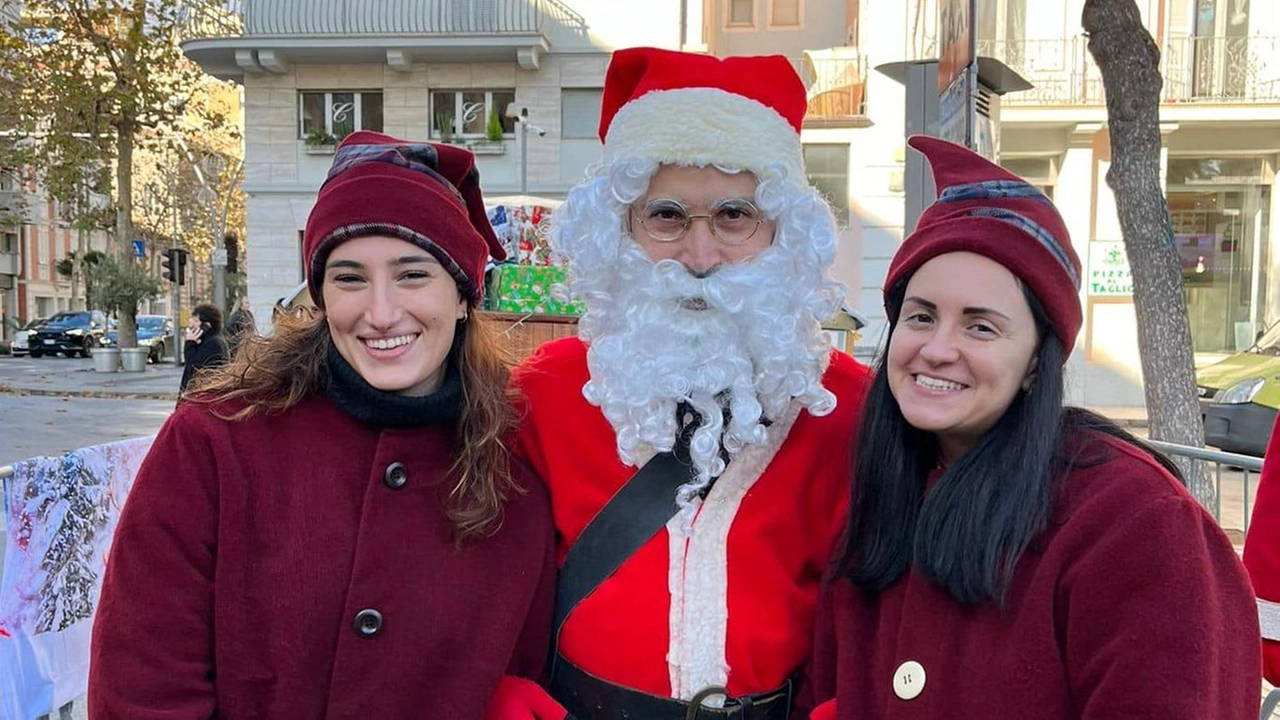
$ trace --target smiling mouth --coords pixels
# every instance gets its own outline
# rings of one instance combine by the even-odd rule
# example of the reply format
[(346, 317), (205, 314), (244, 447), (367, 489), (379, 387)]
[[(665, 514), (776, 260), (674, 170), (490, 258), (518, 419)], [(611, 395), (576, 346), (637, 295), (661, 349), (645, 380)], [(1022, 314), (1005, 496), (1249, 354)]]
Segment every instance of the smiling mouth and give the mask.
[(680, 307), (687, 310), (696, 311), (703, 311), (708, 310), (710, 306), (706, 299), (701, 297), (684, 298), (680, 302)]
[(914, 376), (916, 385), (931, 390), (955, 391), (964, 390), (967, 386), (960, 383), (938, 378), (934, 378), (923, 374), (917, 374)]
[(365, 346), (371, 349), (380, 350), (391, 350), (409, 344), (415, 340), (418, 336), (417, 334), (408, 334), (387, 338), (367, 338), (362, 340)]

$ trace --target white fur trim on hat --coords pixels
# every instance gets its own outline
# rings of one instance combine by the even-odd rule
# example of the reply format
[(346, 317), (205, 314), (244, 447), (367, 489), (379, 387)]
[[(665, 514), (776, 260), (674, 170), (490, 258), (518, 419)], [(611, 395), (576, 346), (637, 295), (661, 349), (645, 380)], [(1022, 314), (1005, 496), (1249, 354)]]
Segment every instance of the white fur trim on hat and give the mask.
[(660, 163), (701, 166), (716, 165), (746, 169), (759, 175), (768, 165), (781, 164), (789, 179), (806, 183), (799, 134), (777, 111), (761, 103), (717, 88), (686, 88), (649, 92), (627, 103), (615, 115), (606, 134), (604, 149), (606, 162), (621, 158), (642, 158)]

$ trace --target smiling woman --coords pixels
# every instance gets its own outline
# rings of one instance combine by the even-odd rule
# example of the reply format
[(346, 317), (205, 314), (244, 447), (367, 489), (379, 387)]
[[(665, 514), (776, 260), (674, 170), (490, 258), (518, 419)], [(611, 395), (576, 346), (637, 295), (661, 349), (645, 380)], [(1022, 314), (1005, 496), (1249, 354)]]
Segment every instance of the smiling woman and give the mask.
[(884, 289), (889, 342), (867, 396), (852, 474), (850, 516), (844, 547), (819, 602), (815, 648), (802, 705), (819, 708), (812, 718), (945, 717), (960, 720), (1031, 717), (1043, 720), (1257, 718), (1260, 697), (1259, 626), (1249, 584), (1229, 539), (1181, 483), (1175, 467), (1163, 456), (1102, 417), (1063, 405), (1065, 366), (1081, 326), (1080, 265), (1064, 222), (1048, 199), (1028, 183), (966, 149), (935, 138), (915, 137), (909, 143), (929, 160), (940, 193), (890, 263)]
[[(470, 312), (481, 301), (485, 260), (504, 255), (485, 215), (473, 157), (463, 149), (357, 131), (340, 145), (304, 232), (308, 287), (317, 312), (278, 317), (272, 337), (247, 337), (230, 366), (197, 378), (160, 434), (135, 483), (115, 536), (94, 632), (89, 698), (94, 717), (160, 718), (176, 713), (192, 717), (414, 717), (487, 718), (490, 698), (522, 692), (541, 675), (547, 652), (555, 565), (549, 499), (538, 478), (507, 454), (505, 442), (515, 420), (503, 347), (487, 320)], [(163, 605), (162, 618), (145, 610)]]

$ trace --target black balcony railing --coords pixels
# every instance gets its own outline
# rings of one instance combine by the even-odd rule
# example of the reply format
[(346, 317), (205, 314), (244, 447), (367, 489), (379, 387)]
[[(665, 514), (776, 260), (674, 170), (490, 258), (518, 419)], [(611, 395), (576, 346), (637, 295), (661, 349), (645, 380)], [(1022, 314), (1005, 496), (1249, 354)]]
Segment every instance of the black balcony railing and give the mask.
[[(1168, 103), (1280, 103), (1280, 37), (1182, 37), (1166, 41), (1162, 52), (1160, 68), (1164, 81), (1162, 101)], [(1105, 100), (1101, 76), (1087, 48), (1087, 38), (1074, 38), (1017, 42), (979, 42), (979, 55), (997, 58), (1017, 71), (1034, 85), (1033, 89), (1004, 96), (1005, 105), (1103, 104)]]
[(806, 122), (837, 122), (864, 117), (866, 113), (865, 91), (867, 67), (867, 59), (852, 48), (834, 48), (836, 49), (811, 51), (793, 61), (799, 74), (807, 89), (808, 105), (806, 113)]
[(229, 38), (246, 36), (451, 35), (529, 34), (542, 32), (545, 15), (544, 4), (552, 0), (219, 0), (185, 0), (182, 40)]

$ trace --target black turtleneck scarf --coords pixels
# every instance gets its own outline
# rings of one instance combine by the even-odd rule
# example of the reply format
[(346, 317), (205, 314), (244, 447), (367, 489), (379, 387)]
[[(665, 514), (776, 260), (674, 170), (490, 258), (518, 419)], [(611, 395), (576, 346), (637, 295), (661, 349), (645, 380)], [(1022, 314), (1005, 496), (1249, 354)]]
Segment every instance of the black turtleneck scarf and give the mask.
[(448, 365), (443, 383), (434, 393), (424, 396), (408, 396), (381, 391), (368, 384), (343, 357), (331, 342), (327, 354), (329, 380), (325, 389), (326, 393), (343, 411), (363, 424), (376, 429), (414, 427), (455, 423), (460, 418), (463, 395), (461, 379), (456, 360), (456, 352), (451, 350), (446, 361)]

